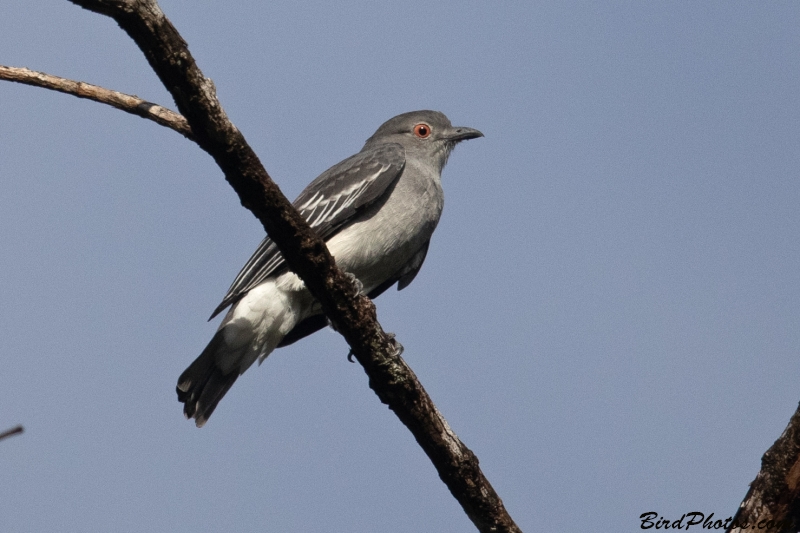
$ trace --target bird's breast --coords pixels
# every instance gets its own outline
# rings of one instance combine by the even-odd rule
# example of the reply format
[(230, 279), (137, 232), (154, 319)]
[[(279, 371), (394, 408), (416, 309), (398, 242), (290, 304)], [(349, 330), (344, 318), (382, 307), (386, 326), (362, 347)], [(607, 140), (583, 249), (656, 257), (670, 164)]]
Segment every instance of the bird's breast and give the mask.
[(378, 202), (357, 218), (353, 223), (330, 239), (327, 244), (339, 267), (355, 275), (363, 283), (365, 292), (369, 292), (393, 275), (412, 258), (417, 251), (429, 240), (439, 220), (443, 206), (443, 195), (438, 174), (420, 172), (408, 166), (384, 202)]

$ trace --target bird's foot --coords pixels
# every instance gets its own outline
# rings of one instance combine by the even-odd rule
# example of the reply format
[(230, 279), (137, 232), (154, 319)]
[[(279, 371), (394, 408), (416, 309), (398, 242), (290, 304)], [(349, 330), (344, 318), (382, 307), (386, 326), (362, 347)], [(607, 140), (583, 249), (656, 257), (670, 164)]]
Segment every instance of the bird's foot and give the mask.
[(396, 339), (396, 335), (390, 332), (386, 334), (389, 338), (395, 349), (395, 355), (399, 357), (404, 352), (404, 348), (402, 344)]
[[(396, 340), (396, 335), (390, 332), (386, 334), (393, 346), (395, 350), (395, 355), (399, 357), (404, 351), (404, 347), (400, 342)], [(354, 359), (353, 361), (354, 353), (352, 349), (348, 353), (347, 358), (349, 362), (354, 363)]]
[[(354, 274), (347, 272), (343, 273), (354, 286), (356, 290), (359, 295), (363, 295), (363, 284)], [(327, 325), (336, 332), (340, 332), (337, 326), (330, 318), (326, 317)]]
[(358, 294), (363, 294), (363, 288), (364, 290), (363, 284), (355, 275), (349, 272), (345, 272), (345, 276), (352, 282), (355, 287)]

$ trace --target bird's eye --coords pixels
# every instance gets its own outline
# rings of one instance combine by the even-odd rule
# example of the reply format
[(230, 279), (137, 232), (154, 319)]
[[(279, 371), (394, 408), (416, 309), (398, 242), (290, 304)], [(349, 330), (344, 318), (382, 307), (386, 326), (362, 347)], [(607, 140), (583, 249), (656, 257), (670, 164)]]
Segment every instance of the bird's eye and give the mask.
[(414, 126), (413, 131), (415, 135), (419, 138), (424, 139), (430, 136), (431, 132), (431, 128), (427, 124), (421, 123)]

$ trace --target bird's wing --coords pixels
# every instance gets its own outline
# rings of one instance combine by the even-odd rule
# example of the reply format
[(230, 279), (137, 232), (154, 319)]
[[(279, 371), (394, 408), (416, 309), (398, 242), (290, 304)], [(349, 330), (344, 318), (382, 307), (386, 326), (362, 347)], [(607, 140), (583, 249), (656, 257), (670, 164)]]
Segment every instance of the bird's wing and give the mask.
[(430, 242), (428, 240), (424, 245), (412, 258), (400, 272), (398, 279), (398, 291), (402, 290), (410, 284), (419, 272), (426, 257)]
[[(359, 212), (380, 198), (401, 174), (405, 164), (405, 152), (401, 145), (390, 143), (362, 151), (330, 168), (310, 183), (293, 203), (303, 217), (322, 239), (327, 240), (341, 229)], [(212, 314), (212, 318), (251, 289), (286, 268), (285, 262), (277, 247), (269, 237), (265, 237), (254, 253), (236, 277), (222, 301)]]
[(398, 284), (398, 291), (402, 290), (411, 283), (418, 273), (426, 257), (430, 241), (427, 241), (415, 254), (412, 258), (393, 275), (371, 291), (368, 295), (371, 300), (376, 298), (396, 283)]

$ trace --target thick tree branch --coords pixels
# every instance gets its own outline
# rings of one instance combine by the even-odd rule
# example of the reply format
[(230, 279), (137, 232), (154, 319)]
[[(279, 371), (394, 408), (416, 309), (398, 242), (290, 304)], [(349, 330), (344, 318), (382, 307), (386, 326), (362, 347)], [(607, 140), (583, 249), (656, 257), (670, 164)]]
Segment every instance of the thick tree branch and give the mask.
[[(188, 122), (195, 142), (213, 157), (240, 198), (242, 205), (254, 213), (278, 247), (289, 265), (300, 277), (345, 338), (368, 375), (370, 386), (410, 430), (433, 463), (442, 479), (481, 532), (520, 531), (506, 511), (501, 501), (479, 468), (478, 459), (454, 434), (406, 363), (400, 358), (394, 342), (382, 329), (376, 318), (375, 307), (367, 297), (358, 294), (353, 284), (336, 266), (323, 241), (318, 238), (273, 182), (242, 135), (228, 118), (217, 99), (213, 82), (204, 77), (191, 55), (185, 42), (153, 0), (69, 0), (81, 7), (112, 17), (137, 44), (162, 82), (172, 95), (180, 112)], [(87, 85), (64, 91), (65, 83), (46, 84), (41, 77), (36, 85), (88, 98)], [(93, 98), (132, 113), (131, 107), (107, 94)], [(169, 127), (174, 127), (146, 114), (137, 113)]]
[(779, 438), (762, 457), (762, 468), (752, 483), (748, 492), (740, 506), (728, 531), (734, 533), (757, 530), (773, 533), (796, 533), (800, 528), (800, 406), (798, 406), (787, 427)]
[(161, 125), (172, 129), (194, 141), (191, 129), (183, 116), (159, 105), (148, 102), (137, 97), (90, 84), (30, 70), (26, 68), (10, 67), (0, 65), (0, 79), (49, 89), (106, 104), (121, 110), (156, 122)]

